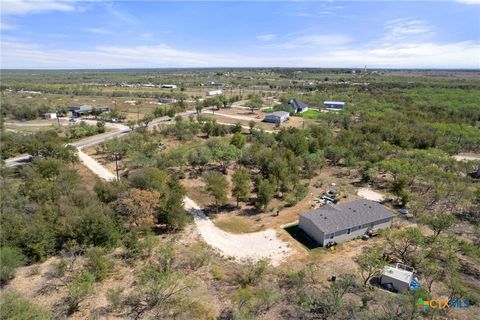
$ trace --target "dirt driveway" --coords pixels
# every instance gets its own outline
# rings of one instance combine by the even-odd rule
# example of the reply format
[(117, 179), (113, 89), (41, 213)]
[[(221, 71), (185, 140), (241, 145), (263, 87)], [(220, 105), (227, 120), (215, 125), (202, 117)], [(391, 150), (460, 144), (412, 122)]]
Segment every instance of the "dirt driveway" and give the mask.
[(293, 252), (287, 243), (279, 239), (273, 229), (257, 232), (242, 234), (235, 234), (226, 232), (216, 227), (212, 221), (208, 218), (194, 201), (187, 197), (184, 198), (184, 208), (194, 217), (195, 223), (202, 237), (207, 244), (220, 251), (220, 253), (228, 257), (232, 257), (240, 262), (247, 260), (257, 261), (264, 258), (270, 259), (273, 266), (277, 266), (288, 256)]

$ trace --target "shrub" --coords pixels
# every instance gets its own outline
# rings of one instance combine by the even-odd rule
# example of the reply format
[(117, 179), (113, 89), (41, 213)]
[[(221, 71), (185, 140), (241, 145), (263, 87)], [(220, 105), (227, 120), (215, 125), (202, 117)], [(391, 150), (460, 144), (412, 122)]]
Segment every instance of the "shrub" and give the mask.
[(152, 253), (153, 249), (158, 243), (158, 238), (153, 235), (148, 234), (141, 240), (139, 232), (135, 231), (131, 231), (124, 239), (124, 245), (126, 249), (125, 258), (129, 260), (133, 261), (141, 257), (149, 257)]
[(0, 250), (0, 284), (5, 284), (14, 276), (16, 268), (20, 267), (26, 262), (26, 258), (19, 249), (10, 247), (2, 247)]
[(222, 280), (225, 276), (223, 269), (219, 266), (217, 265), (213, 265), (211, 268), (211, 272), (214, 278), (214, 279), (218, 280)]
[(52, 319), (52, 315), (48, 311), (41, 307), (36, 305), (28, 300), (24, 299), (17, 293), (7, 293), (2, 297), (0, 305), (0, 319), (7, 320), (41, 320)]
[(71, 314), (76, 311), (77, 311), (79, 303), (88, 295), (92, 292), (94, 288), (95, 276), (88, 272), (84, 272), (73, 279), (71, 283), (67, 285), (67, 294), (66, 301), (67, 313)]
[(112, 272), (113, 268), (113, 263), (110, 259), (105, 256), (105, 251), (100, 248), (95, 247), (88, 250), (86, 257), (87, 257), (86, 270), (94, 276), (96, 281), (100, 281), (104, 279)]
[(99, 207), (88, 208), (82, 212), (79, 218), (72, 227), (72, 238), (74, 238), (78, 244), (90, 246), (114, 247), (117, 243), (120, 237), (119, 227), (109, 211), (106, 207), (101, 206)]
[(107, 301), (108, 301), (111, 307), (115, 310), (120, 308), (122, 304), (122, 298), (123, 288), (116, 288), (114, 289), (109, 289), (106, 294)]
[(253, 285), (259, 282), (262, 278), (267, 270), (269, 264), (268, 260), (262, 260), (255, 262), (249, 261), (244, 267), (240, 269), (237, 275), (237, 281), (240, 285), (244, 287)]

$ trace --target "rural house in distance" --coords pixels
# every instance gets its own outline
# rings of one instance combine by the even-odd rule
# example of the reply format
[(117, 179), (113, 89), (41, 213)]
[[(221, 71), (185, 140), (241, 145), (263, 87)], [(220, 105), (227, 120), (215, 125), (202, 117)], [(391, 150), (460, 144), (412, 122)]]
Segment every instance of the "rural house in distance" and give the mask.
[(292, 99), (288, 101), (288, 103), (293, 109), (295, 113), (302, 113), (308, 110), (309, 108), (309, 106), (303, 102), (297, 99)]
[(345, 102), (337, 101), (324, 101), (324, 105), (326, 109), (336, 110), (340, 110), (344, 108), (345, 104)]
[(299, 228), (304, 231), (307, 235), (321, 245), (324, 246), (332, 241), (338, 243), (353, 239), (365, 235), (368, 229), (375, 230), (390, 227), (394, 214), (380, 204), (369, 200), (357, 200), (338, 205), (326, 205), (318, 209), (307, 212), (301, 213), (299, 219)]

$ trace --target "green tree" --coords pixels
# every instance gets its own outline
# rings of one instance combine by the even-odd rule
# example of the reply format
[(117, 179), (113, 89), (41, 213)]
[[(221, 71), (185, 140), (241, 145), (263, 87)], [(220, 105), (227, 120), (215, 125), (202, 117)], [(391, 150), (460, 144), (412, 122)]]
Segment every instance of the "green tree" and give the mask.
[(228, 200), (227, 196), (228, 182), (224, 175), (218, 172), (210, 172), (203, 175), (203, 178), (206, 186), (205, 187), (207, 193), (214, 197), (215, 201), (216, 212), (218, 215), (219, 205), (225, 204)]
[(246, 138), (242, 134), (237, 132), (236, 134), (235, 132), (231, 139), (230, 144), (231, 144), (238, 148), (238, 149), (242, 149), (246, 142)]
[(364, 248), (363, 252), (355, 258), (355, 260), (359, 266), (361, 275), (364, 281), (364, 285), (367, 285), (370, 279), (379, 275), (387, 263), (383, 258), (383, 249), (380, 247), (368, 247)]
[(434, 214), (430, 215), (426, 214), (422, 215), (421, 220), (432, 229), (434, 233), (432, 237), (432, 241), (436, 241), (440, 234), (455, 225), (457, 221), (455, 217), (451, 214), (447, 213), (440, 213), (438, 214)]
[(167, 175), (161, 170), (156, 168), (150, 167), (142, 168), (135, 171), (130, 175), (129, 180), (132, 187), (145, 190), (153, 190), (158, 191), (160, 195), (164, 195), (166, 193), (167, 181)]
[(237, 207), (239, 206), (239, 202), (248, 200), (250, 193), (251, 188), (250, 183), (250, 175), (248, 171), (244, 169), (239, 169), (235, 171), (232, 177), (232, 184), (233, 182), (232, 190), (232, 194), (236, 199), (237, 203)]
[(274, 194), (274, 189), (271, 183), (267, 180), (261, 180), (258, 185), (257, 196), (255, 203), (255, 207), (260, 210), (265, 211), (267, 210), (268, 205), (272, 199)]

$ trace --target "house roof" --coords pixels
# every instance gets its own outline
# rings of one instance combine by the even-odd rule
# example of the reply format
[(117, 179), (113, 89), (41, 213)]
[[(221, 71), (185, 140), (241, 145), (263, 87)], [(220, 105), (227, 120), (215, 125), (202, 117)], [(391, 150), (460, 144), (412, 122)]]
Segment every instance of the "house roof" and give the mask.
[(314, 224), (324, 233), (330, 233), (374, 222), (380, 220), (393, 217), (395, 215), (382, 205), (376, 202), (368, 200), (358, 200), (338, 205), (326, 205), (318, 209), (302, 213), (299, 215), (309, 220)]
[(413, 275), (414, 275), (412, 271), (401, 268), (398, 267), (398, 266), (393, 266), (389, 265), (385, 266), (381, 274), (397, 280), (410, 284), (411, 280), (413, 279)]
[(308, 105), (301, 101), (297, 99), (292, 99), (287, 103), (289, 104), (296, 110), (302, 109), (302, 110), (309, 107)]
[(266, 117), (270, 116), (283, 117), (291, 115), (288, 113), (290, 112), (282, 111), (275, 111), (277, 112), (273, 112), (266, 115)]
[(338, 101), (324, 101), (324, 104), (331, 104), (344, 105), (345, 103), (346, 102)]

